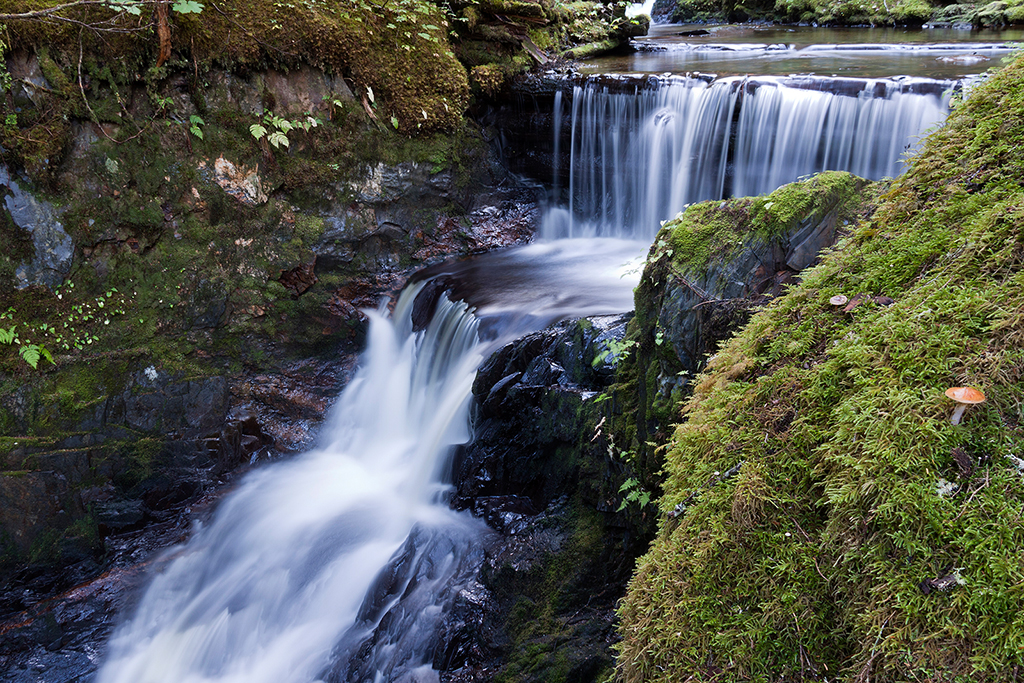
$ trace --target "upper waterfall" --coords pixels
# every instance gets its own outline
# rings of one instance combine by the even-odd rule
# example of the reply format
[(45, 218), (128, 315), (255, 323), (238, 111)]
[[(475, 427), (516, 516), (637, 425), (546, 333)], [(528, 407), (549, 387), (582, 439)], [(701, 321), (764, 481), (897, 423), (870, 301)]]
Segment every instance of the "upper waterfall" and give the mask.
[(615, 79), (593, 78), (572, 88), (568, 196), (547, 212), (542, 231), (544, 238), (611, 236), (651, 239), (662, 221), (673, 216), (690, 203), (709, 199), (763, 194), (807, 174), (828, 170), (846, 170), (871, 180), (896, 175), (902, 171), (902, 161), (927, 131), (942, 122), (948, 112), (948, 94), (953, 82), (914, 78), (877, 79), (738, 77), (710, 80), (690, 77)]

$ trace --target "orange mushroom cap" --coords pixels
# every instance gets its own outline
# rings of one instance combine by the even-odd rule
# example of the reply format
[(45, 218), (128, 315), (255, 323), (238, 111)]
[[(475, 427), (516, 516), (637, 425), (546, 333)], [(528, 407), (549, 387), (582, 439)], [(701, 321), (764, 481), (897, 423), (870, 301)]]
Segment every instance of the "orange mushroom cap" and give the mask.
[(953, 387), (948, 389), (944, 392), (947, 397), (959, 403), (968, 404), (978, 404), (984, 402), (986, 398), (983, 392), (972, 387)]

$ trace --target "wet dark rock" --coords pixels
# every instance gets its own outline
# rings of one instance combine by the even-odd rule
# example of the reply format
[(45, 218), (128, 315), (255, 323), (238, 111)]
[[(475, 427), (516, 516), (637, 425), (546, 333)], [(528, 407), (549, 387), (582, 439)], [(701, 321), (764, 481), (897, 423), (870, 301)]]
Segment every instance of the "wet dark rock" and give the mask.
[(561, 323), (503, 346), (484, 362), (473, 388), (477, 403), (474, 441), (459, 450), (455, 463), (455, 506), (469, 510), (502, 536), (487, 548), (486, 562), (478, 580), (483, 591), (454, 608), (440, 634), (444, 657), (434, 659), (444, 681), (514, 680), (543, 682), (553, 680), (598, 681), (613, 667), (614, 603), (624, 592), (634, 559), (644, 548), (646, 537), (615, 510), (621, 465), (608, 458), (607, 442), (596, 433), (603, 409), (593, 399), (614, 381), (614, 369), (604, 353), (610, 341), (621, 341), (629, 316), (601, 317)]
[(106, 535), (122, 532), (139, 528), (145, 517), (143, 500), (122, 500), (95, 504), (93, 514), (101, 534)]
[[(464, 593), (475, 585), (474, 578), (483, 562), (483, 549), (476, 530), (457, 526), (429, 527), (417, 526), (378, 576), (361, 606), (356, 623), (342, 639), (331, 658), (335, 663), (323, 677), (330, 682), (374, 680), (376, 675), (383, 675), (384, 680), (404, 680), (411, 674), (408, 664), (447, 658), (460, 665), (474, 650), (482, 651), (479, 645), (474, 647), (475, 637), (468, 627), (450, 619), (453, 605), (461, 603), (468, 623), (476, 623), (472, 608), (474, 604)], [(445, 634), (451, 637), (451, 641), (440, 639)]]
[(263, 432), (261, 425), (253, 415), (245, 415), (240, 419), (228, 421), (219, 431), (208, 434), (203, 440), (205, 446), (211, 458), (216, 463), (214, 473), (219, 474), (232, 470), (245, 463), (254, 462), (265, 449), (269, 449), (274, 441), (271, 436)]
[(472, 390), (478, 402), (478, 416), (474, 441), (462, 450), (456, 462), (457, 506), (470, 507), (470, 501), (480, 497), (511, 495), (527, 497), (537, 509), (543, 509), (550, 501), (576, 486), (570, 481), (577, 475), (581, 460), (569, 455), (591, 436), (598, 419), (598, 411), (591, 399), (611, 382), (612, 371), (596, 361), (609, 339), (622, 339), (629, 316), (605, 316), (563, 323), (524, 337), (499, 349), (482, 365)]
[(426, 329), (433, 315), (440, 297), (448, 291), (448, 284), (444, 278), (435, 278), (430, 280), (424, 285), (423, 289), (417, 296), (414, 302), (411, 317), (414, 331), (420, 331)]
[[(331, 403), (354, 373), (356, 355), (340, 355), (331, 361), (311, 359), (289, 363), (272, 372), (265, 372), (243, 377), (232, 385), (231, 391), (234, 404), (229, 415), (233, 419), (239, 419), (245, 422), (251, 418), (259, 425), (260, 433), (270, 438), (275, 451), (289, 453), (296, 452), (311, 445), (321, 422), (325, 418)], [(242, 435), (259, 436), (252, 427), (245, 427)]]
[[(222, 376), (181, 380), (142, 362), (125, 372), (125, 385), (95, 402), (95, 407), (76, 418), (55, 413), (48, 423), (68, 435), (50, 439), (34, 437), (6, 453), (4, 474), (0, 474), (0, 545), (4, 550), (0, 582), (31, 554), (38, 562), (67, 566), (83, 553), (96, 559), (103, 550), (102, 539), (159, 521), (216, 485), (218, 478), (268, 452), (273, 440), (263, 429), (258, 419), (249, 413), (229, 418), (231, 395), (229, 382)], [(25, 395), (27, 405), (39, 399)], [(26, 421), (32, 412), (23, 412)]]
[[(34, 285), (44, 285), (52, 289), (60, 285), (70, 269), (74, 251), (74, 243), (60, 222), (59, 211), (51, 204), (24, 190), (19, 182), (12, 178), (6, 164), (0, 163), (0, 186), (5, 194), (4, 205), (14, 224), (30, 235), (35, 251), (34, 258), (17, 266), (15, 274), (16, 285), (19, 289)], [(31, 81), (24, 81), (20, 86), (32, 90)]]
[(434, 653), (433, 668), (442, 672), (441, 681), (474, 681), (474, 669), (479, 675), (484, 662), (490, 663), (494, 669), (498, 652), (493, 645), (498, 635), (487, 615), (494, 613), (496, 607), (492, 594), (484, 585), (474, 580), (460, 590), (440, 627), (438, 634), (438, 646)]
[(441, 668), (441, 681), (515, 680), (542, 683), (553, 680), (602, 681), (612, 668), (614, 657), (611, 647), (616, 641), (614, 609), (632, 569), (633, 557), (643, 549), (625, 528), (607, 524), (607, 516), (573, 502), (566, 495), (552, 502), (544, 512), (526, 517), (517, 532), (490, 546), (477, 585), (463, 591), (439, 632), (445, 657), (435, 657), (435, 667)]
[(119, 617), (132, 606), (149, 572), (160, 561), (152, 559), (155, 552), (185, 539), (194, 522), (208, 517), (216, 496), (196, 503), (168, 521), (147, 525), (144, 529), (122, 533), (106, 538), (107, 556), (105, 566), (85, 557), (61, 567), (28, 564), (0, 586), (0, 683), (68, 683), (92, 680), (107, 640)]
[(295, 267), (282, 273), (277, 280), (296, 297), (306, 292), (318, 281), (314, 271), (315, 267), (315, 260)]
[(491, 528), (506, 536), (516, 535), (526, 529), (532, 517), (536, 516), (539, 512), (535, 507), (530, 499), (513, 495), (502, 496), (482, 496), (474, 499), (472, 511), (474, 515), (484, 519)]
[(61, 472), (47, 471), (34, 471), (0, 476), (0, 531), (2, 535), (0, 548), (7, 546), (4, 550), (27, 554), (34, 543), (43, 534), (68, 527), (83, 511), (80, 500), (74, 493), (65, 476)]

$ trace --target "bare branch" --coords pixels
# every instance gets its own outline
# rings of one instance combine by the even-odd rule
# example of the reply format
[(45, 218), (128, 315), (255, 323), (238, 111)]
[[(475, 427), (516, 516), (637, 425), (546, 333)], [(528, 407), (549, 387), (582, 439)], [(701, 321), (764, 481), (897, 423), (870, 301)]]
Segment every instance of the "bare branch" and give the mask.
[[(10, 13), (0, 14), (0, 23), (9, 22), (22, 22), (67, 23), (96, 32), (123, 33), (134, 33), (139, 31), (140, 27), (118, 25), (121, 20), (131, 15), (139, 14), (138, 8), (144, 6), (165, 6), (173, 0), (74, 0), (74, 1), (53, 6), (48, 8), (22, 13)], [(88, 21), (67, 16), (65, 12), (82, 8), (94, 8), (99, 7), (109, 10), (112, 14), (108, 18)], [(136, 8), (136, 11), (129, 11), (129, 8)]]
[(0, 22), (13, 21), (27, 21), (50, 18), (55, 19), (63, 19), (63, 17), (52, 16), (69, 9), (87, 6), (101, 6), (108, 7), (109, 3), (105, 0), (74, 0), (76, 1), (59, 5), (48, 8), (24, 13), (10, 14), (0, 14)]

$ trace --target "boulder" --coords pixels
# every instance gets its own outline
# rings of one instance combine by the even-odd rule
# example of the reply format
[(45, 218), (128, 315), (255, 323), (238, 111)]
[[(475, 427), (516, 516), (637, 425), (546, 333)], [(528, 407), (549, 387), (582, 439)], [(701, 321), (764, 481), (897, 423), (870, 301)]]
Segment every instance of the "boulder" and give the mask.
[(6, 165), (0, 162), (0, 187), (5, 194), (4, 205), (15, 226), (27, 232), (31, 237), (35, 252), (33, 259), (17, 266), (15, 272), (16, 287), (21, 289), (34, 285), (44, 285), (52, 289), (61, 284), (69, 271), (74, 253), (74, 242), (61, 223), (58, 208), (24, 189), (11, 175)]

